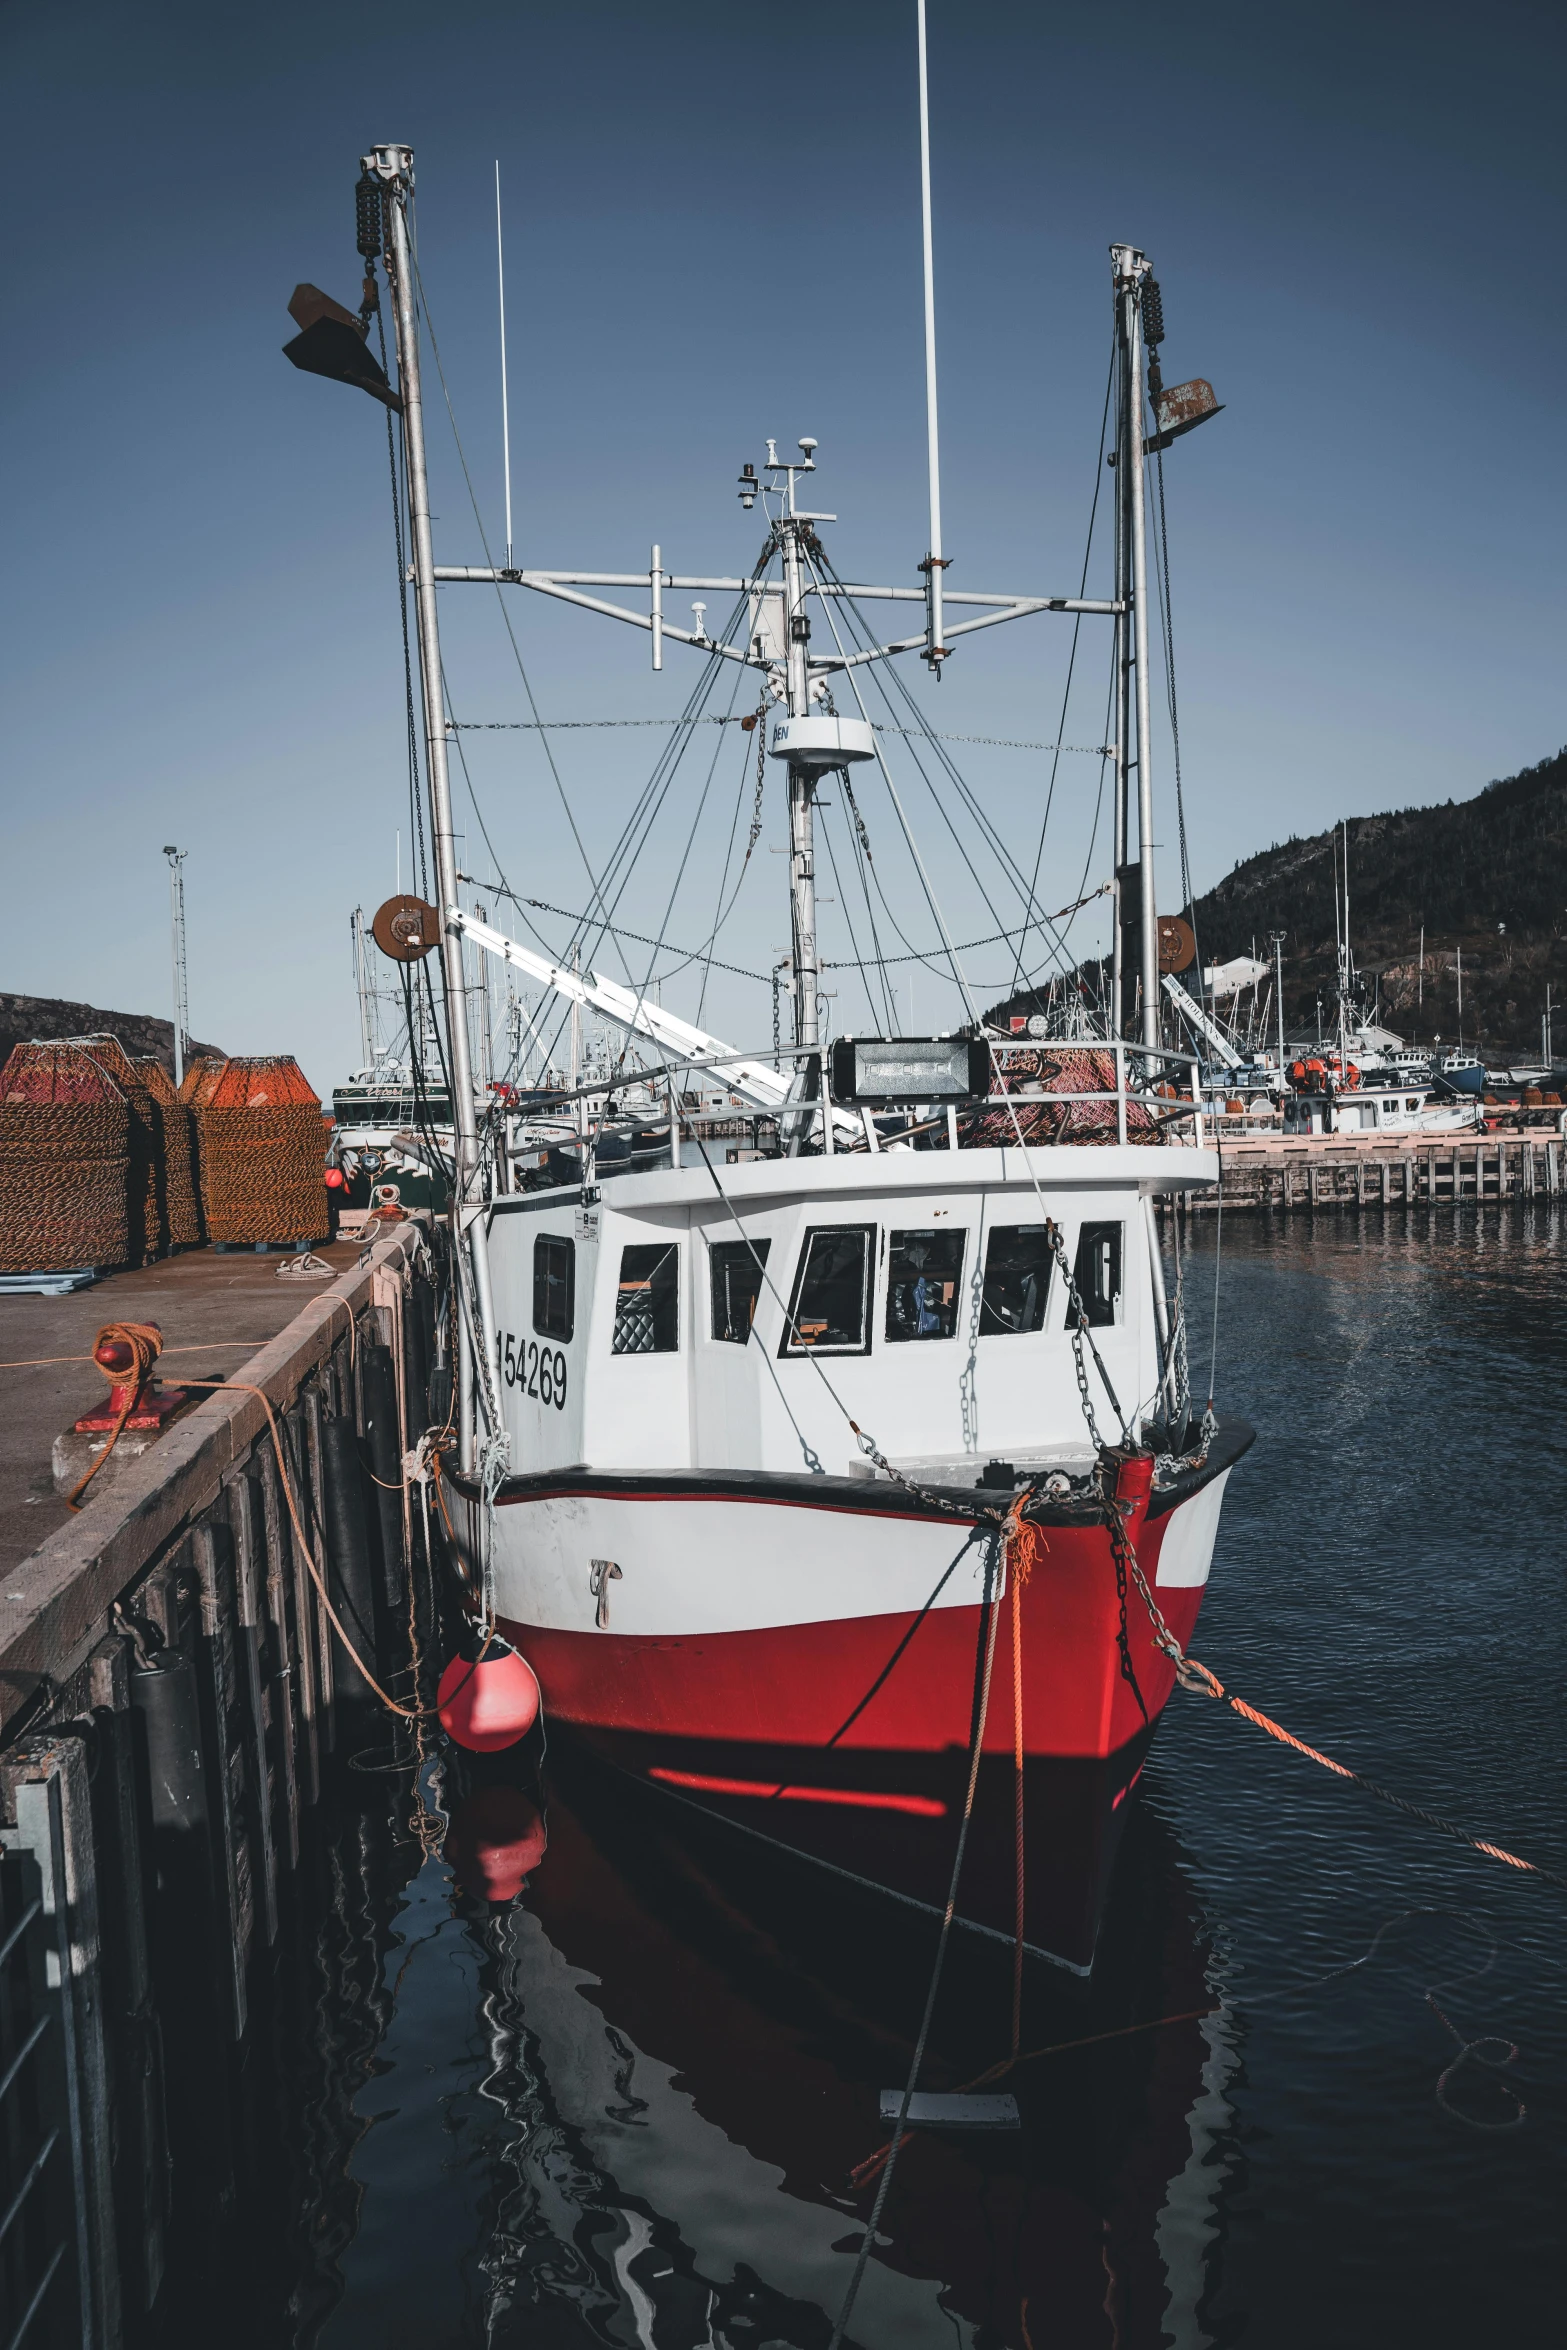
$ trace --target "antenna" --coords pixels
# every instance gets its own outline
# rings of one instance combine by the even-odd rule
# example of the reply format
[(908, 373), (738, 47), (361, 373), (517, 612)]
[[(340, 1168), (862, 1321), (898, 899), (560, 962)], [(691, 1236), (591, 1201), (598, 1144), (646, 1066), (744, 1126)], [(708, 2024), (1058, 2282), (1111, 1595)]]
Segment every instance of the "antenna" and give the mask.
[(172, 955), (174, 1078), (176, 1086), (182, 1085), (189, 1027), (184, 896), (181, 868), (187, 853), (170, 844), (161, 851), (169, 861), (171, 890), (171, 939)]
[(927, 637), (924, 658), (937, 679), (948, 649), (944, 647), (941, 572), (947, 567), (942, 554), (931, 190), (926, 12), (925, 0), (917, 0), (926, 388), (929, 487), (930, 546), (922, 568), (927, 578)]
[(499, 162), (495, 167), (498, 291), (503, 435), (503, 462), (505, 489), (505, 525), (506, 569), (513, 568), (513, 539), (509, 431), (509, 408), (507, 374), (505, 301)]

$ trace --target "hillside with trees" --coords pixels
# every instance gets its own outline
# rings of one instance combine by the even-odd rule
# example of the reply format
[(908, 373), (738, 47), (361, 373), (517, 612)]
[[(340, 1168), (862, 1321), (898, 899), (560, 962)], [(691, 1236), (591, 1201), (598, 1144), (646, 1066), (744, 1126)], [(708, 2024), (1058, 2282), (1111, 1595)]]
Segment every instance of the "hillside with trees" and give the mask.
[[(1558, 1055), (1567, 1045), (1567, 756), (1567, 749), (1518, 774), (1491, 782), (1472, 799), (1347, 820), (1350, 933), (1355, 959), (1388, 1024), (1416, 1042), (1459, 1035), (1458, 962), (1462, 958), (1464, 1042), (1500, 1060), (1538, 1056), (1546, 983), (1564, 1014), (1554, 1023)], [(1271, 958), (1270, 936), (1283, 931), (1285, 1022), (1301, 1028), (1313, 1024), (1319, 993), (1331, 1008), (1336, 974), (1335, 869), (1343, 863), (1343, 832), (1290, 839), (1242, 862), (1191, 908), (1204, 964), (1250, 953)]]

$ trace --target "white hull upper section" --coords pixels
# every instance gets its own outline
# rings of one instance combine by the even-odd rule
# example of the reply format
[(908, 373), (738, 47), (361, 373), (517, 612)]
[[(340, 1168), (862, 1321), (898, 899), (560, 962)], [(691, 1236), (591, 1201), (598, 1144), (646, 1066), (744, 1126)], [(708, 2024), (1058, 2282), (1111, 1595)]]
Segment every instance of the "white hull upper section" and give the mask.
[[(526, 1628), (623, 1637), (682, 1638), (915, 1613), (926, 1605), (945, 1568), (958, 1561), (934, 1608), (973, 1608), (983, 1600), (988, 1544), (956, 1521), (800, 1507), (777, 1501), (661, 1495), (551, 1494), (500, 1508), (494, 1534), (495, 1597), (501, 1617)], [(1208, 1579), (1227, 1471), (1174, 1509), (1162, 1525), (1156, 1587), (1201, 1589)], [(605, 1589), (602, 1619), (592, 1569), (601, 1560), (615, 1561), (621, 1575)]]

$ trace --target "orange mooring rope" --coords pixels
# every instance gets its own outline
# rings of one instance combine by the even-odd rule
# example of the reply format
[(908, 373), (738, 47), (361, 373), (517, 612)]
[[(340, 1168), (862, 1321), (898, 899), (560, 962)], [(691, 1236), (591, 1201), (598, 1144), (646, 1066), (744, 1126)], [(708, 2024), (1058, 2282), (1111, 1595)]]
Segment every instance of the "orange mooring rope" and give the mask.
[(267, 1420), (284, 1496), (304, 1561), (328, 1617), (369, 1688), (391, 1712), (406, 1720), (418, 1721), (421, 1709), (402, 1706), (380, 1686), (360, 1655), (334, 1607), (309, 1542), (299, 1512), (272, 1403), (262, 1388), (247, 1382), (231, 1381), (190, 1381), (186, 1384), (206, 1389), (249, 1393), (260, 1401)]
[(1416, 1820), (1433, 1827), (1465, 1845), (1516, 1870), (1536, 1875), (1560, 1887), (1567, 1888), (1567, 1874), (1528, 1860), (1496, 1844), (1474, 1836), (1446, 1818), (1412, 1802), (1307, 1744), (1248, 1702), (1226, 1691), (1216, 1674), (1193, 1658), (1181, 1657), (1177, 1672), (1185, 1687), (1226, 1703), (1232, 1711), (1264, 1730), (1270, 1736), (1339, 1777), (1353, 1783)]
[[(73, 1511), (81, 1510), (80, 1496), (111, 1455), (134, 1407), (141, 1388), (162, 1350), (162, 1334), (156, 1325), (117, 1321), (100, 1328), (91, 1358), (111, 1385), (124, 1386), (125, 1396), (104, 1449), (96, 1457), (66, 1499), (66, 1506)], [(98, 1352), (109, 1341), (125, 1346), (132, 1356), (131, 1366), (122, 1370), (111, 1369), (98, 1360)]]

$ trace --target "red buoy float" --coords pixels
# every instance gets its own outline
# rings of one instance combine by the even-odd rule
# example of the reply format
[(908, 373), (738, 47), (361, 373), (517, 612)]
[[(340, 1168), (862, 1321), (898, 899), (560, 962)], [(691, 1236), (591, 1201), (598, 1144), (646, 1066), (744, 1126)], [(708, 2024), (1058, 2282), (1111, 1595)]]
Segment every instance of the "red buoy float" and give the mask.
[(493, 1903), (512, 1901), (543, 1857), (548, 1838), (537, 1804), (521, 1790), (503, 1783), (477, 1788), (463, 1800), (454, 1814), (444, 1842), (444, 1855), (462, 1891)]
[(498, 1635), (486, 1636), (476, 1628), (466, 1634), (439, 1680), (436, 1709), (443, 1729), (458, 1745), (477, 1753), (499, 1752), (521, 1741), (538, 1717), (541, 1706), (540, 1686), (528, 1662)]

